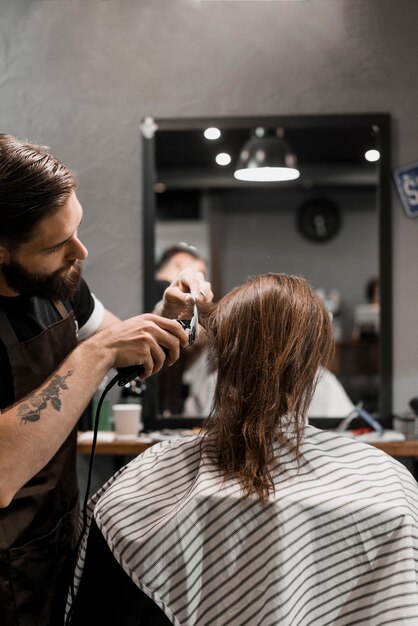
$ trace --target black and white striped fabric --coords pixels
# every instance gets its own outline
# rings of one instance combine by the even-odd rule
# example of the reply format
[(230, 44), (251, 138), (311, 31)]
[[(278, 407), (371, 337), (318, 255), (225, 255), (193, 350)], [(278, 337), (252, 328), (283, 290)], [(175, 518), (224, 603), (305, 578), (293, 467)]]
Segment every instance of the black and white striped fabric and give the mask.
[[(201, 454), (198, 438), (161, 443), (148, 450), (120, 471), (90, 503), (96, 521), (116, 559), (135, 584), (153, 600), (176, 626), (263, 626), (276, 625), (291, 626), (418, 625), (418, 486), (408, 471), (394, 459), (377, 449), (339, 434), (322, 431), (307, 425), (299, 470), (290, 452), (276, 449), (275, 493), (265, 508), (255, 499), (242, 499), (239, 485), (232, 481), (225, 482), (210, 458), (210, 442), (205, 442)], [(76, 572), (79, 580), (83, 565), (83, 549)]]

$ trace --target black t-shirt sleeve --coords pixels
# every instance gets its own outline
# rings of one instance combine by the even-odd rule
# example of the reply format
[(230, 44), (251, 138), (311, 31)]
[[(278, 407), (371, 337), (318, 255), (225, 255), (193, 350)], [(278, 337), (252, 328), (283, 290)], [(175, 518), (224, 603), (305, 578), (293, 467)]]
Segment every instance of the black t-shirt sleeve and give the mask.
[(87, 322), (94, 310), (94, 299), (86, 282), (82, 278), (80, 284), (80, 285), (76, 293), (70, 301), (72, 307), (74, 311), (74, 314), (80, 328)]

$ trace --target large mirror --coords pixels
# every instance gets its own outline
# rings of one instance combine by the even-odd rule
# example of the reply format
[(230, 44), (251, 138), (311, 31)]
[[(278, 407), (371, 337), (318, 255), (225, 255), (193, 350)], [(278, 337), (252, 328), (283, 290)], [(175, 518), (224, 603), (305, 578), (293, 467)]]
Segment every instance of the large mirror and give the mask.
[[(203, 259), (217, 299), (250, 276), (264, 272), (285, 272), (304, 276), (323, 297), (333, 317), (336, 345), (335, 358), (326, 367), (354, 405), (359, 403), (386, 425), (391, 417), (391, 264), (389, 116), (385, 114), (353, 115), (186, 119), (169, 120), (146, 118), (142, 124), (144, 211), (143, 229), (145, 310), (151, 311), (161, 295), (166, 277), (159, 277), (156, 267), (164, 252), (172, 246), (188, 244)], [(144, 422), (149, 429), (199, 425), (210, 405), (215, 373), (207, 371), (204, 344), (182, 357), (181, 363), (149, 381), (144, 396)], [(248, 141), (251, 137), (284, 140), (300, 175), (292, 180), (275, 182), (238, 180), (234, 175), (239, 157), (248, 156)], [(341, 419), (346, 409), (340, 407), (334, 416), (324, 409), (324, 417)], [(322, 404), (313, 409), (313, 418), (321, 418)], [(219, 129), (212, 139), (204, 136), (207, 129)]]

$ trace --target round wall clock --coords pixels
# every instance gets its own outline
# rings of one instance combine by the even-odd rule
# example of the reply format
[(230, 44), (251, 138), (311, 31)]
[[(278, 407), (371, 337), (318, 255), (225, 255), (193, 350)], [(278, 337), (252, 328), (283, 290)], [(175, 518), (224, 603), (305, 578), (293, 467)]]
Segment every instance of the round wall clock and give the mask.
[(297, 226), (302, 235), (308, 240), (320, 243), (328, 241), (335, 237), (339, 231), (341, 226), (341, 214), (339, 208), (333, 201), (326, 199), (315, 198), (301, 205), (298, 211), (297, 218)]

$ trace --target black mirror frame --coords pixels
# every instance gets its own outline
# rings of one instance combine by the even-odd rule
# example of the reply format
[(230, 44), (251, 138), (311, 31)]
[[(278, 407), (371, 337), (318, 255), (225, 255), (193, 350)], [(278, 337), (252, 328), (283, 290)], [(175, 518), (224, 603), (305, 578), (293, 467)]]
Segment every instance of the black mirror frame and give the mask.
[[(379, 129), (380, 159), (378, 174), (378, 186), (377, 203), (379, 211), (379, 269), (381, 306), (380, 317), (380, 340), (379, 363), (380, 372), (379, 421), (386, 427), (390, 427), (392, 419), (392, 245), (391, 210), (390, 113), (369, 113), (367, 114), (348, 114), (285, 116), (257, 116), (251, 117), (154, 119), (146, 118), (141, 125), (142, 145), (143, 210), (142, 231), (143, 263), (143, 302), (145, 311), (150, 311), (156, 303), (151, 300), (154, 290), (155, 234), (156, 208), (154, 186), (156, 179), (154, 130), (189, 130), (215, 126), (219, 128), (240, 128), (244, 126), (254, 127), (258, 126), (302, 129), (312, 125), (333, 126), (337, 123), (341, 126), (375, 126)], [(143, 418), (145, 430), (158, 430), (162, 428), (190, 428), (202, 425), (204, 418), (175, 416), (167, 418), (158, 418), (156, 414), (156, 385), (151, 377), (147, 382), (147, 389), (144, 395)]]

